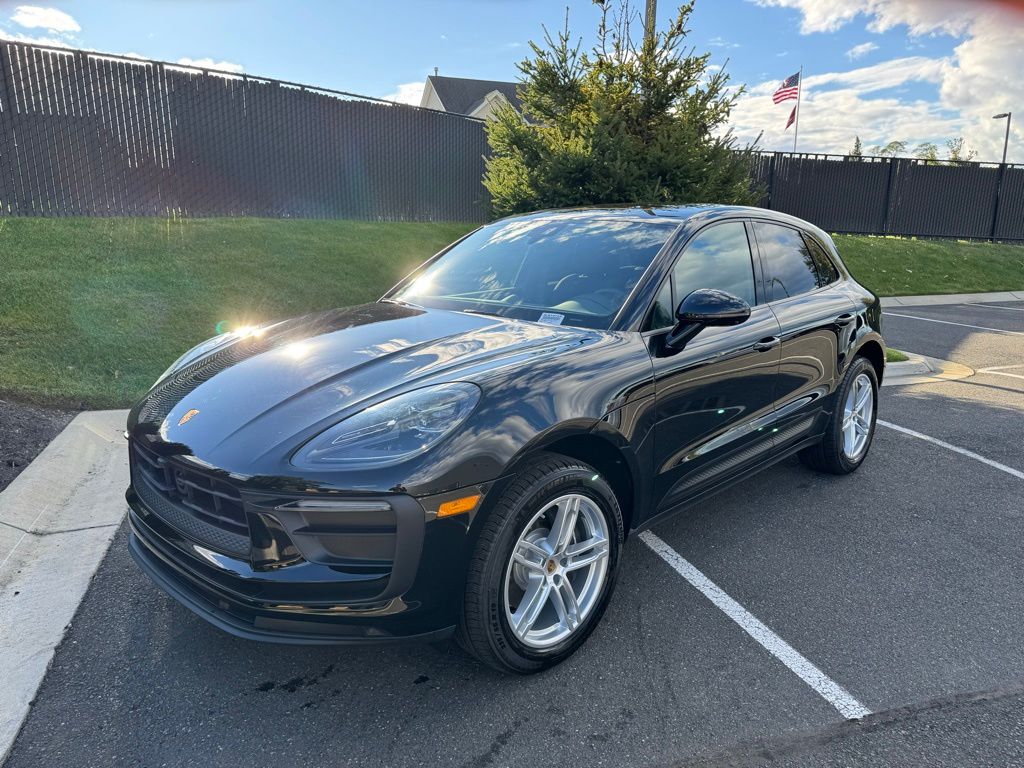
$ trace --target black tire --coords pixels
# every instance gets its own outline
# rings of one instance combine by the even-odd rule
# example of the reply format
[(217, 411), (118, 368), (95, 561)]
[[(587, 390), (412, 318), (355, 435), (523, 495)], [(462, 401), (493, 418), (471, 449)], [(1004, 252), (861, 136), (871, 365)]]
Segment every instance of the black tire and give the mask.
[[(822, 441), (801, 451), (798, 456), (806, 466), (821, 472), (839, 475), (852, 473), (861, 465), (868, 454), (875, 433), (876, 425), (878, 397), (878, 384), (876, 371), (870, 361), (863, 357), (857, 357), (850, 366), (840, 386), (834, 396), (833, 411)], [(856, 457), (851, 459), (844, 451), (842, 425), (844, 417), (844, 408), (849, 392), (855, 381), (862, 374), (866, 374), (871, 383), (873, 403), (869, 432), (866, 445)]]
[[(581, 646), (599, 621), (610, 599), (614, 586), (624, 534), (622, 514), (614, 492), (593, 468), (582, 462), (555, 453), (542, 453), (523, 469), (488, 513), (470, 562), (461, 620), (456, 636), (459, 645), (482, 662), (502, 672), (522, 674), (535, 673), (556, 665), (570, 656)], [(583, 495), (594, 502), (606, 521), (608, 532), (608, 565), (604, 583), (590, 612), (565, 640), (552, 647), (539, 650), (529, 648), (517, 639), (508, 621), (505, 608), (505, 578), (514, 545), (535, 515), (551, 502), (568, 492)]]

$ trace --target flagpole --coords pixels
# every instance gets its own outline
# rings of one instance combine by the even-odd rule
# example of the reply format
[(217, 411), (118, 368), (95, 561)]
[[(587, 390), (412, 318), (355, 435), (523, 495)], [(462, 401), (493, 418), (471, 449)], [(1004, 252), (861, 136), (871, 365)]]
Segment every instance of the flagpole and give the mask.
[(794, 147), (793, 152), (797, 153), (797, 143), (799, 128), (800, 105), (801, 103), (803, 87), (802, 68), (802, 64), (799, 71), (798, 84), (798, 102), (796, 108), (794, 139)]

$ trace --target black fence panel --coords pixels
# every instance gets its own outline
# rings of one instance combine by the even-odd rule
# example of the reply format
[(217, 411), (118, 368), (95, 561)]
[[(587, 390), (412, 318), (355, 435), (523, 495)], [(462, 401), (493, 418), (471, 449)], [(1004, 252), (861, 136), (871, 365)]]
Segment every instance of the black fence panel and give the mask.
[(897, 158), (858, 157), (777, 153), (756, 156), (751, 176), (765, 189), (760, 206), (796, 215), (832, 232), (972, 239), (1024, 240), (1024, 167), (973, 162), (950, 162)]
[(984, 239), (991, 236), (995, 213), (995, 204), (999, 173), (999, 168), (980, 164), (948, 165), (920, 163), (904, 159), (893, 160), (890, 200), (890, 214), (886, 231), (891, 234)]
[(836, 160), (818, 160), (800, 156), (778, 155), (775, 161), (771, 199), (772, 207), (810, 221), (827, 230), (866, 233), (882, 232), (885, 222), (886, 201), (884, 193), (888, 169), (886, 163)]
[(753, 188), (760, 188), (762, 195), (757, 203), (758, 207), (771, 208), (770, 193), (772, 182), (772, 172), (774, 168), (775, 155), (762, 153), (753, 156), (751, 168), (751, 179)]
[(994, 235), (996, 239), (1005, 240), (1024, 240), (1024, 168), (1018, 167), (1004, 167), (999, 192), (995, 231)]
[[(0, 214), (43, 216), (173, 215), (476, 221), (486, 218), (487, 194), (481, 183), (488, 147), (482, 122), (462, 116), (264, 78), (211, 72), (170, 64), (2, 40), (0, 44)], [(1024, 240), (1024, 168), (1006, 165), (764, 152), (755, 156), (751, 176), (763, 188), (762, 206), (794, 214), (833, 232)]]
[(355, 97), (349, 94), (259, 78), (219, 74), (157, 62), (3, 41), (0, 45), (0, 213), (14, 216), (123, 215), (255, 216), (397, 220), (482, 220), (486, 214), (486, 193), (481, 183), (487, 144), (482, 122), (464, 116)]

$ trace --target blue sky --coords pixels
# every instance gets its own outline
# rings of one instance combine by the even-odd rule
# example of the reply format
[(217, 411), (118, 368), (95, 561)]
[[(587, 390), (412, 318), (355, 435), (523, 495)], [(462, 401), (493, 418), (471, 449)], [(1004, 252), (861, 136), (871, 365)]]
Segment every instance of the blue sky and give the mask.
[[(792, 149), (792, 131), (782, 130), (791, 105), (773, 105), (769, 95), (779, 81), (804, 65), (806, 97), (801, 113), (802, 151), (845, 151), (858, 133), (866, 146), (898, 138), (913, 144), (964, 135), (983, 159), (993, 159), (1001, 150), (1002, 128), (991, 121), (991, 114), (1017, 107), (1024, 120), (1024, 87), (1017, 81), (1024, 70), (1024, 18), (980, 0), (699, 0), (692, 21), (691, 42), (729, 70), (735, 81), (749, 87), (731, 127), (746, 142), (763, 132), (762, 145), (770, 149)], [(444, 75), (514, 80), (530, 39), (540, 39), (542, 25), (561, 27), (568, 4), (571, 29), (590, 40), (599, 14), (591, 0), (437, 0), (429, 3), (394, 0), (372, 3), (350, 1), (268, 2), (172, 0), (77, 2), (31, 5), (0, 2), (0, 28), (8, 37), (41, 39), (116, 53), (130, 53), (161, 60), (206, 62), (239, 71), (416, 102), (420, 85), (436, 65)], [(674, 14), (675, 4), (660, 0), (659, 20), (663, 26)], [(1010, 156), (1024, 162), (1024, 145)]]

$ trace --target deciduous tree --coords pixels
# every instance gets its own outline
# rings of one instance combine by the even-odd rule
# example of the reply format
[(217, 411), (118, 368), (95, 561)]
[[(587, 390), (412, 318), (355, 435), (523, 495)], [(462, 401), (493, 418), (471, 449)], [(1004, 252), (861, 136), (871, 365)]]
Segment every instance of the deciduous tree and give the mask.
[(948, 160), (952, 162), (969, 161), (973, 160), (977, 155), (976, 151), (967, 147), (964, 137), (957, 137), (948, 140), (946, 143)]

